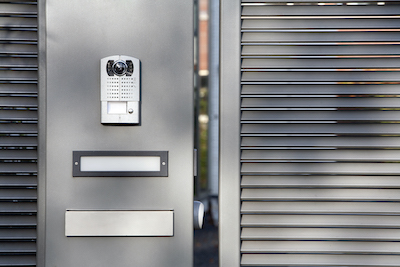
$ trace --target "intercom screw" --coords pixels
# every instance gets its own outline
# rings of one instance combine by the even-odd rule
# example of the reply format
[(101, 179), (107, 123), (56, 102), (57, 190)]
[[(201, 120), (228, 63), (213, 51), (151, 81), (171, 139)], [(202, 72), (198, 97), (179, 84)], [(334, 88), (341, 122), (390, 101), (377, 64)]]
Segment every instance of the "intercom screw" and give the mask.
[(131, 108), (127, 111), (131, 114), (133, 113), (133, 109)]
[(75, 162), (76, 167), (78, 164), (78, 162)]

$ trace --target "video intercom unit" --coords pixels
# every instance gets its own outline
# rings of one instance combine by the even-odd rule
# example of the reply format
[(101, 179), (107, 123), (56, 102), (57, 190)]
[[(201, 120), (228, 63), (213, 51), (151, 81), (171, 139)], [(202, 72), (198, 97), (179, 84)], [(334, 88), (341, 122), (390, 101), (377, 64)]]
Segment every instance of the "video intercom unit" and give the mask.
[(115, 55), (107, 57), (101, 59), (101, 124), (112, 124), (116, 125), (121, 124), (140, 124), (140, 63), (139, 59), (133, 57), (121, 55)]

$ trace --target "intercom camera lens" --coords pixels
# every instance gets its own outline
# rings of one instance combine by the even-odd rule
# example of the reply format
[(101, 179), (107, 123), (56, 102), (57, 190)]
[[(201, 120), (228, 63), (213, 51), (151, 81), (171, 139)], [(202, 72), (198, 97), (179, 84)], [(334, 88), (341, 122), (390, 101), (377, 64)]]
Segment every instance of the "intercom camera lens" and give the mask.
[(120, 76), (124, 75), (127, 71), (128, 66), (127, 65), (124, 61), (117, 61), (113, 64), (112, 68), (113, 72), (117, 75)]

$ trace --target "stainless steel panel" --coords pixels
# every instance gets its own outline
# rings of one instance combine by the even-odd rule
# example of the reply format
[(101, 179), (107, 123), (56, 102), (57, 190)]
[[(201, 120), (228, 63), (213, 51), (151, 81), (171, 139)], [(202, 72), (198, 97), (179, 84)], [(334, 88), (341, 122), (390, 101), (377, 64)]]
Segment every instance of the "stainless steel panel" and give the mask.
[[(46, 252), (43, 261), (46, 266), (64, 265), (69, 266), (129, 266), (165, 266), (184, 267), (193, 266), (193, 76), (193, 1), (160, 2), (146, 1), (46, 0), (46, 37), (45, 58), (46, 76), (42, 82), (46, 84), (45, 112), (41, 114), (47, 121), (40, 129), (45, 133), (45, 164), (42, 168), (46, 177), (45, 210), (46, 228), (41, 230), (46, 239), (42, 241)], [(174, 210), (174, 237), (64, 237), (66, 209), (77, 210)], [(141, 126), (123, 126), (101, 125), (100, 120), (100, 78), (99, 65), (100, 59), (110, 55), (128, 55), (141, 59)], [(88, 178), (72, 177), (72, 151), (169, 151), (169, 172), (167, 177), (94, 177)]]
[(173, 236), (174, 228), (173, 216), (174, 217), (173, 211), (66, 211), (65, 216), (65, 235), (68, 236), (149, 236)]
[(220, 3), (220, 129), (220, 142), (219, 193), (219, 267), (236, 267), (240, 266), (240, 174), (239, 168), (240, 152), (240, 84), (240, 18), (240, 5), (239, 1), (223, 0)]

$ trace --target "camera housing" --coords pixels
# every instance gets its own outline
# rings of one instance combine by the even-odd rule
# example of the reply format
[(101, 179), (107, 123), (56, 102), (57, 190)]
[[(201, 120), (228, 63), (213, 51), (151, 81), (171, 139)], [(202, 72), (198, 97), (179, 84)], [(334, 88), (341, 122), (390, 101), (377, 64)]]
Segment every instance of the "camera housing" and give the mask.
[(108, 60), (107, 65), (106, 63), (106, 68), (108, 76), (115, 76), (113, 75), (120, 76), (124, 76), (124, 75), (128, 76), (132, 76), (134, 70), (133, 69), (133, 62), (130, 60), (115, 60), (117, 61), (112, 60)]

